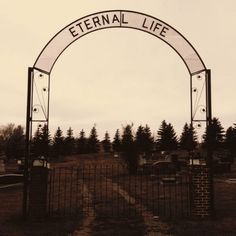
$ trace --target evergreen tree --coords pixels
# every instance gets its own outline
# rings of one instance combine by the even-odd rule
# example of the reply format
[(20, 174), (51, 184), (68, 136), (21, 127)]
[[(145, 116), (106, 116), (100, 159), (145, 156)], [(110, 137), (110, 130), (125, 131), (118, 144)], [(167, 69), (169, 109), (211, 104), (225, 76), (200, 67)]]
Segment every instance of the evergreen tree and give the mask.
[(231, 158), (236, 157), (236, 125), (235, 123), (233, 128), (232, 126), (227, 129), (226, 134), (225, 144), (226, 148), (230, 151)]
[(111, 146), (110, 137), (107, 131), (106, 131), (104, 139), (102, 142), (103, 146), (104, 152), (109, 153), (111, 150)]
[(163, 120), (157, 134), (158, 134), (157, 144), (158, 144), (159, 149), (165, 151), (169, 151), (176, 150), (178, 146), (178, 143), (176, 134), (173, 127), (170, 123), (168, 125), (165, 120)]
[(137, 149), (139, 153), (143, 153), (146, 156), (150, 155), (151, 151), (152, 153), (153, 145), (153, 138), (151, 134), (150, 128), (149, 128), (147, 124), (145, 127), (144, 127), (140, 125), (137, 130), (136, 135), (135, 142), (136, 140)]
[(58, 127), (53, 138), (53, 149), (54, 155), (55, 157), (59, 157), (63, 155), (64, 153), (64, 139), (62, 130)]
[(49, 146), (51, 141), (50, 134), (48, 128), (48, 127), (45, 123), (42, 127), (42, 155), (47, 158), (49, 155)]
[(41, 155), (41, 126), (38, 125), (38, 126), (34, 134), (32, 141), (32, 153), (34, 158)]
[(154, 141), (153, 137), (152, 136), (151, 131), (148, 125), (147, 124), (144, 128), (144, 151), (146, 155), (150, 155), (153, 149)]
[(91, 130), (90, 133), (90, 135), (88, 139), (88, 149), (89, 153), (98, 153), (99, 151), (99, 141), (97, 137), (98, 137), (95, 125)]
[(138, 165), (138, 152), (134, 141), (134, 137), (132, 131), (132, 125), (126, 125), (128, 126), (124, 127), (122, 136), (121, 145), (122, 156), (124, 160), (127, 164), (128, 168), (130, 174), (136, 174)]
[(208, 146), (212, 151), (216, 150), (222, 146), (224, 139), (224, 130), (218, 118), (213, 118), (211, 123), (207, 128), (205, 133), (203, 136), (204, 141), (204, 145), (205, 147)]
[(70, 155), (74, 153), (75, 151), (75, 140), (73, 136), (73, 131), (70, 126), (69, 129), (67, 131), (67, 135), (64, 142), (65, 150), (65, 154)]
[(135, 139), (137, 147), (137, 151), (140, 153), (143, 153), (144, 155), (145, 149), (145, 138), (144, 127), (140, 125), (137, 130), (136, 133)]
[(112, 147), (114, 152), (120, 152), (121, 150), (121, 140), (119, 132), (119, 129), (117, 129), (112, 143)]
[(80, 154), (84, 154), (88, 152), (87, 143), (87, 138), (86, 138), (84, 130), (82, 129), (80, 133), (80, 135), (78, 139), (77, 140), (77, 153)]
[(39, 125), (38, 126), (33, 138), (32, 143), (32, 150), (34, 158), (36, 158), (40, 156), (43, 156), (47, 158), (49, 154), (49, 146), (51, 139), (50, 141), (50, 136), (47, 125), (45, 123), (43, 126)]
[(197, 138), (196, 133), (193, 126), (190, 124), (189, 126), (186, 122), (185, 124), (180, 138), (180, 145), (181, 149), (185, 150), (190, 151), (195, 149), (197, 144)]

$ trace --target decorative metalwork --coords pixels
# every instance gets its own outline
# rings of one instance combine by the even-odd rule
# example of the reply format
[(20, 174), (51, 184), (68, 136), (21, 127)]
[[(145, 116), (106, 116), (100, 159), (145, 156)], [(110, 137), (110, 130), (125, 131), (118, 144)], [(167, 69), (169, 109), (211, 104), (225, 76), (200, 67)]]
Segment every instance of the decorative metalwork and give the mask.
[(209, 103), (208, 105), (209, 97), (209, 93), (208, 95), (209, 87), (208, 80), (210, 80), (209, 74), (209, 70), (205, 70), (197, 73), (191, 76), (190, 80), (191, 86), (191, 121), (194, 127), (198, 129), (203, 129), (206, 127), (207, 123), (209, 120)]
[(32, 109), (32, 122), (47, 122), (49, 117), (49, 93), (50, 77), (49, 75), (35, 69), (34, 68), (33, 83), (32, 88), (33, 92)]

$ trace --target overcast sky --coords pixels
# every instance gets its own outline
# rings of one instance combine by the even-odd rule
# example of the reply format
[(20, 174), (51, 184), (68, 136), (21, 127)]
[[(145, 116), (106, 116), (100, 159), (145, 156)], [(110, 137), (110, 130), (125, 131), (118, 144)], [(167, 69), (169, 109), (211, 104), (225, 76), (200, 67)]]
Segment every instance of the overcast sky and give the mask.
[[(58, 125), (65, 131), (70, 125), (74, 130), (76, 136), (83, 127), (88, 134), (91, 128), (95, 123), (101, 138), (107, 129), (113, 137), (114, 130), (132, 122), (136, 127), (140, 124), (150, 124), (152, 131), (157, 131), (163, 118), (173, 124), (179, 135), (185, 122), (190, 122), (190, 77), (186, 66), (173, 49), (159, 39), (140, 31), (122, 28), (120, 29), (109, 29), (91, 33), (72, 44), (60, 57), (56, 63), (51, 74), (50, 128), (53, 134), (55, 129)], [(94, 1), (88, 0), (54, 1), (1, 0), (0, 5), (0, 50), (1, 54), (0, 103), (1, 112), (0, 125), (11, 123), (21, 124), (25, 126), (27, 74), (27, 68), (32, 66), (40, 52), (48, 41), (65, 26), (82, 17), (100, 11), (118, 9), (131, 10), (146, 13), (167, 23), (179, 31), (186, 37), (199, 53), (207, 68), (212, 70), (212, 104), (213, 116), (218, 117), (226, 129), (236, 122), (236, 95), (235, 60), (236, 50), (235, 46), (236, 38), (236, 0), (200, 0), (196, 1), (182, 0), (132, 0), (104, 0)]]

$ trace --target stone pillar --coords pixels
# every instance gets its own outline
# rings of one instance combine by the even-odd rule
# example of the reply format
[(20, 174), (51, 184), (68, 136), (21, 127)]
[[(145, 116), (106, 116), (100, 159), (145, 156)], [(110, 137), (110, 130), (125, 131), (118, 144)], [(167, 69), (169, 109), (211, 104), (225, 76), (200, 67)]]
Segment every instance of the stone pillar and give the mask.
[(196, 165), (192, 165), (191, 171), (192, 175), (191, 186), (191, 215), (193, 218), (202, 219), (211, 217), (213, 214), (213, 184), (211, 171), (207, 166), (206, 164), (200, 164)]
[(33, 166), (30, 174), (29, 193), (29, 215), (28, 213), (29, 219), (39, 218), (42, 218), (46, 216), (47, 210), (47, 195), (48, 175), (48, 168), (41, 166)]

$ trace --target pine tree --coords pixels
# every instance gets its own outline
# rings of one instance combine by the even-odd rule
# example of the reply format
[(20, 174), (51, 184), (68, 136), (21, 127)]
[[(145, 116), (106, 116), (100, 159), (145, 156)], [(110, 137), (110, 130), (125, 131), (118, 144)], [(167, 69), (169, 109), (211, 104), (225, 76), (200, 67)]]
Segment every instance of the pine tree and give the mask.
[(157, 143), (160, 150), (165, 151), (169, 151), (176, 150), (178, 146), (178, 143), (176, 134), (173, 127), (170, 123), (168, 125), (165, 120), (163, 120), (157, 134), (158, 134), (158, 136)]
[(46, 124), (42, 125), (44, 126), (38, 125), (38, 126), (33, 138), (32, 143), (32, 150), (34, 158), (39, 158), (37, 157), (43, 156), (46, 158), (48, 158), (49, 154), (49, 145), (51, 140), (50, 138), (50, 134), (48, 130), (48, 128)]
[(151, 151), (152, 153), (153, 145), (153, 140), (150, 129), (147, 124), (145, 127), (144, 127), (140, 125), (137, 130), (135, 139), (137, 147), (137, 149), (139, 153), (143, 153), (146, 156), (150, 155)]
[(123, 128), (123, 131), (121, 143), (122, 144), (121, 149), (124, 153), (124, 151), (127, 152), (132, 151), (134, 146), (134, 137), (132, 131), (132, 127), (131, 125), (127, 125), (127, 126)]
[(134, 141), (134, 137), (132, 131), (132, 125), (127, 125), (127, 126), (123, 128), (123, 132), (122, 136), (121, 145), (122, 156), (124, 160), (127, 164), (128, 168), (130, 174), (136, 174), (138, 165), (138, 153), (135, 142)]
[(204, 142), (204, 146), (209, 148), (213, 151), (218, 149), (221, 147), (222, 147), (224, 139), (224, 129), (221, 124), (218, 118), (213, 118), (211, 123), (207, 128), (205, 133), (203, 136)]
[(34, 134), (32, 141), (32, 154), (34, 158), (40, 156), (41, 156), (41, 145), (42, 147), (41, 140), (41, 127), (39, 124)]
[(113, 151), (118, 153), (119, 152), (121, 151), (121, 140), (120, 136), (119, 129), (117, 129), (113, 140), (112, 145)]
[(79, 154), (83, 154), (88, 153), (87, 143), (87, 139), (84, 131), (83, 128), (80, 132), (80, 135), (78, 139), (77, 140), (77, 153)]
[(88, 139), (88, 149), (89, 153), (98, 153), (99, 151), (99, 141), (97, 137), (98, 137), (95, 125), (91, 130), (90, 133), (90, 135)]
[(151, 131), (148, 125), (146, 125), (144, 129), (144, 147), (145, 147), (144, 151), (147, 156), (150, 155), (153, 150), (154, 142), (154, 140), (152, 136)]
[(109, 153), (111, 150), (111, 145), (109, 133), (106, 131), (104, 139), (102, 142), (103, 146), (104, 152)]
[(62, 130), (58, 127), (55, 133), (53, 140), (53, 147), (54, 155), (55, 157), (59, 157), (63, 155), (64, 153), (64, 139)]
[(65, 154), (70, 155), (74, 153), (75, 151), (75, 140), (73, 136), (73, 131), (70, 126), (69, 129), (67, 131), (67, 135), (64, 142), (65, 150)]
[(51, 140), (50, 135), (47, 124), (44, 124), (42, 127), (42, 154), (46, 159), (49, 155), (49, 147)]
[(145, 138), (144, 127), (140, 125), (137, 130), (136, 132), (135, 141), (137, 146), (137, 150), (139, 153), (144, 154), (145, 150)]
[(185, 150), (190, 151), (195, 149), (197, 144), (197, 138), (196, 133), (193, 126), (190, 124), (189, 126), (186, 122), (185, 124), (180, 138), (180, 145), (181, 149)]

